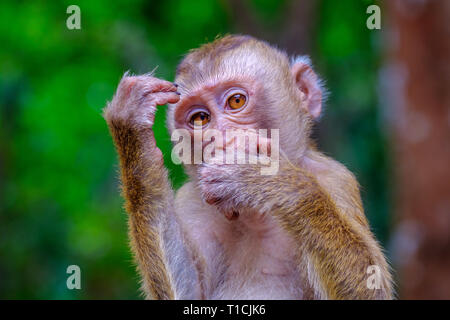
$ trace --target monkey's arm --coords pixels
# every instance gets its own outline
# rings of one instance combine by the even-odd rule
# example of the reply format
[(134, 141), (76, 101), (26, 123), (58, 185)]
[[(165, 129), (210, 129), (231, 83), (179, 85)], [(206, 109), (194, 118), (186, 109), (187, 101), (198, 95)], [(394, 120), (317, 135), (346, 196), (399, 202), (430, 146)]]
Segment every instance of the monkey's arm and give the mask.
[(173, 199), (173, 194), (163, 162), (162, 155), (155, 142), (152, 128), (154, 113), (157, 105), (178, 100), (173, 84), (149, 76), (131, 77), (124, 76), (120, 83), (113, 101), (109, 103), (104, 113), (119, 156), (123, 194), (126, 201), (126, 209), (129, 214), (129, 233), (131, 244), (143, 281), (143, 288), (148, 298), (160, 299), (199, 298), (199, 287), (193, 262), (183, 240), (183, 236), (174, 212)]
[[(317, 283), (312, 283), (321, 298), (334, 299), (392, 299), (390, 272), (381, 250), (367, 227), (357, 223), (338, 208), (331, 197), (319, 184), (312, 174), (301, 168), (295, 168), (287, 164), (282, 164), (277, 175), (269, 176), (261, 176), (257, 166), (235, 166), (236, 170), (231, 173), (230, 166), (221, 166), (208, 165), (200, 169), (200, 184), (203, 189), (203, 195), (206, 201), (213, 202), (224, 212), (244, 208), (256, 208), (262, 212), (274, 215), (285, 230), (291, 235), (298, 247), (299, 265), (305, 266), (305, 258), (310, 279), (318, 279)], [(367, 273), (368, 266), (378, 266), (380, 271), (379, 289), (369, 289), (367, 285), (370, 274)]]
[[(321, 187), (313, 176), (305, 172), (300, 171), (299, 180), (296, 184), (294, 176), (288, 175), (278, 182), (284, 189), (289, 190), (289, 185), (296, 186), (298, 193), (293, 201), (289, 199), (288, 192), (272, 209), (282, 225), (303, 248), (307, 255), (308, 263), (313, 266), (312, 270), (319, 279), (321, 289), (327, 299), (391, 299), (390, 273), (383, 255), (378, 245), (367, 227), (359, 225), (337, 207), (329, 194)], [(379, 277), (379, 288), (375, 289), (368, 286), (370, 274), (367, 273), (370, 266), (377, 266), (380, 271)]]

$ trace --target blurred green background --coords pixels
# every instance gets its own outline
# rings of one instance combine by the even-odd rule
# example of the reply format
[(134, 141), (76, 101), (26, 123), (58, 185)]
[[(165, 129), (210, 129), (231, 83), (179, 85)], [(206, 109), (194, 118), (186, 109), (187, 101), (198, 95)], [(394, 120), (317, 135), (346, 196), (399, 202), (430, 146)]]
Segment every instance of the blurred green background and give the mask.
[[(390, 191), (388, 182), (389, 160), (376, 92), (380, 55), (380, 34), (365, 27), (367, 17), (366, 8), (373, 1), (316, 1), (307, 37), (296, 39), (296, 25), (288, 22), (297, 21), (289, 16), (291, 1), (254, 0), (245, 2), (245, 8), (235, 1), (185, 0), (151, 1), (133, 0), (101, 1), (1, 1), (0, 9), (0, 298), (55, 299), (139, 298), (138, 279), (128, 246), (126, 215), (123, 210), (118, 188), (117, 159), (101, 110), (112, 96), (122, 74), (127, 70), (137, 73), (148, 72), (158, 65), (157, 76), (171, 80), (177, 63), (186, 51), (214, 38), (219, 34), (247, 32), (286, 48), (290, 54), (311, 54), (317, 72), (325, 79), (330, 95), (315, 135), (323, 151), (350, 167), (362, 185), (362, 195), (367, 215), (379, 240), (386, 246), (389, 234)], [(174, 166), (170, 160), (170, 141), (165, 127), (164, 110), (157, 114), (155, 129), (158, 144), (164, 153), (174, 186), (179, 187), (185, 178), (181, 167)], [(66, 267), (72, 264), (80, 265), (82, 274), (82, 290), (68, 290), (66, 286)], [(66, 25), (66, 7), (76, 3), (81, 9), (81, 30), (67, 30)], [(297, 46), (285, 45), (294, 43), (290, 39), (299, 42)]]

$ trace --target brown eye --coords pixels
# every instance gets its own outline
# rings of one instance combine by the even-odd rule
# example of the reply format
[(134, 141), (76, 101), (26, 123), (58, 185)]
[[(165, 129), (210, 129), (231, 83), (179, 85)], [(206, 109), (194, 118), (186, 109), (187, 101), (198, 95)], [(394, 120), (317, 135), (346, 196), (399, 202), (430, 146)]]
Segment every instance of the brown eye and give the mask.
[(239, 109), (244, 106), (244, 105), (246, 101), (246, 97), (242, 94), (235, 94), (228, 99), (228, 104), (231, 109)]
[(191, 117), (190, 122), (193, 125), (198, 125), (203, 126), (210, 122), (210, 115), (207, 113), (202, 111), (196, 113)]

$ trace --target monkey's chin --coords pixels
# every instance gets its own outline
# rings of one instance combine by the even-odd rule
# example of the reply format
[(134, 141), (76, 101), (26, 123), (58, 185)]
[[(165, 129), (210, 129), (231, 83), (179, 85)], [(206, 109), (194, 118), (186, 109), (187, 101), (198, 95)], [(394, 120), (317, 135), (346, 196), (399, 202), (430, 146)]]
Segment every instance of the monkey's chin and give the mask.
[(239, 212), (235, 210), (232, 210), (224, 213), (225, 216), (229, 221), (236, 220), (239, 218)]

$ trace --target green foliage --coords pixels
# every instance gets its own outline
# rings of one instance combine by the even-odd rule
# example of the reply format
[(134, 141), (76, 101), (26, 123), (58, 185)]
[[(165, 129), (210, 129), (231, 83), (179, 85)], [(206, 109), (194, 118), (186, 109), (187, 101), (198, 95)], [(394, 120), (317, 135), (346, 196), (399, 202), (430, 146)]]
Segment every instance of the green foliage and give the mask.
[(380, 50), (379, 45), (380, 31), (374, 31), (366, 28), (366, 8), (374, 1), (341, 1), (323, 0), (320, 7), (320, 12), (316, 53), (319, 72), (323, 75), (330, 92), (329, 100), (326, 104), (325, 115), (319, 126), (319, 139), (323, 149), (338, 160), (348, 166), (351, 171), (355, 173), (362, 188), (362, 195), (366, 213), (371, 223), (372, 228), (384, 244), (387, 240), (389, 188), (388, 171), (389, 162), (387, 137), (382, 134), (383, 130), (377, 98), (377, 80), (380, 64)]
[[(148, 3), (144, 1), (84, 1), (80, 3), (82, 30), (67, 30), (66, 25), (66, 9), (72, 2), (61, 3), (33, 2), (1, 2), (0, 7), (0, 39), (2, 44), (0, 67), (1, 162), (0, 167), (2, 201), (0, 205), (2, 223), (0, 237), (0, 297), (15, 298), (138, 298), (137, 278), (127, 244), (127, 227), (118, 185), (116, 156), (101, 111), (107, 100), (111, 99), (121, 75), (127, 70), (137, 73), (150, 71), (158, 65), (157, 75), (171, 79), (177, 59), (188, 49), (224, 31), (224, 19), (220, 13), (221, 8), (217, 2), (205, 1), (192, 6), (190, 1), (173, 1)], [(82, 273), (82, 290), (66, 290), (66, 267), (71, 264), (80, 265)], [(170, 142), (165, 127), (164, 112), (158, 112), (156, 130), (158, 144), (170, 160)], [(174, 184), (178, 187), (184, 180), (182, 169), (167, 161)]]
[[(157, 76), (173, 80), (176, 63), (187, 50), (213, 39), (216, 35), (234, 32), (227, 2), (204, 0), (199, 1), (179, 0), (157, 1), (129, 0), (113, 1), (77, 1), (81, 9), (81, 30), (67, 30), (66, 25), (66, 9), (73, 1), (52, 2), (38, 1), (2, 1), (0, 5), (0, 298), (86, 299), (91, 298), (139, 298), (137, 277), (128, 247), (126, 218), (119, 193), (116, 155), (105, 123), (101, 116), (101, 110), (113, 94), (121, 75), (127, 70), (137, 73), (148, 72), (158, 65)], [(364, 198), (371, 219), (385, 239), (387, 206), (385, 145), (377, 124), (376, 91), (377, 57), (370, 32), (365, 28), (365, 7), (356, 0), (344, 7), (340, 2), (327, 0), (322, 3), (316, 55), (320, 70), (328, 81), (328, 86), (332, 94), (319, 138), (325, 149), (355, 170), (364, 188)], [(158, 145), (163, 151), (173, 184), (178, 188), (186, 178), (181, 168), (170, 161), (170, 142), (165, 125), (165, 114), (162, 106), (156, 117), (155, 134)], [(80, 265), (82, 274), (82, 290), (67, 290), (66, 285), (66, 267), (72, 264)], [(254, 0), (251, 7), (269, 20), (271, 11), (279, 11), (280, 3)]]

